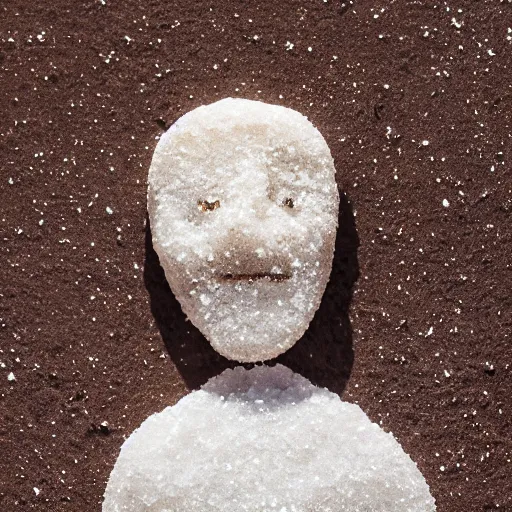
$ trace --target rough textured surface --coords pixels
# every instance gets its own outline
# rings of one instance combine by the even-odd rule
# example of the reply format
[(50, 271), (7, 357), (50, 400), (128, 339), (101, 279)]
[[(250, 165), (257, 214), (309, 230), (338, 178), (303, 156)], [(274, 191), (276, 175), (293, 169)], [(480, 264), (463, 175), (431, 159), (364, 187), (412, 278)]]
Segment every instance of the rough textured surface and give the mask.
[(221, 354), (233, 360), (252, 362), (274, 358), (292, 346), (304, 333), (318, 307), (330, 274), (336, 233), (339, 200), (332, 157), (323, 137), (305, 117), (291, 109), (243, 99), (227, 98), (185, 114), (162, 136), (156, 148), (149, 173), (148, 207), (153, 243), (170, 285), (187, 316)]
[(158, 135), (188, 110), (227, 96), (242, 96), (288, 106), (308, 116), (327, 141), (340, 174), (341, 212), (332, 275), (319, 309), (304, 337), (278, 359), (285, 365), (357, 404), (386, 430), (392, 431), (426, 477), (440, 512), (498, 512), (512, 508), (512, 403), (510, 259), (512, 202), (510, 133), (512, 124), (510, 2), (460, 0), (455, 3), (363, 0), (349, 3), (272, 1), (230, 2), (127, 0), (122, 2), (13, 0), (0, 6), (0, 232), (0, 509), (6, 511), (99, 512), (106, 483), (124, 439), (149, 415), (170, 405), (228, 365), (185, 318), (168, 288), (145, 227), (147, 174)]
[(148, 418), (125, 442), (108, 483), (102, 512), (160, 512), (166, 510), (177, 512), (230, 512), (234, 510), (252, 512), (288, 511), (299, 512), (434, 512), (435, 506), (426, 482), (414, 463), (393, 437), (371, 421), (357, 405), (344, 402), (335, 394), (317, 387), (282, 365), (274, 367), (236, 368), (210, 380), (203, 388), (184, 397), (176, 405)]

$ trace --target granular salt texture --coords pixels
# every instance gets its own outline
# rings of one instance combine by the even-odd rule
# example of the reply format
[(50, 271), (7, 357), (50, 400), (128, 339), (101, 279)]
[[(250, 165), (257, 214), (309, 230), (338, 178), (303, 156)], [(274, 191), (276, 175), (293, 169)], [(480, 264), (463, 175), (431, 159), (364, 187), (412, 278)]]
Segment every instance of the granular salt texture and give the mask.
[(279, 365), (273, 368), (262, 366), (249, 370), (238, 367), (210, 380), (200, 391), (192, 392), (172, 407), (150, 417), (124, 443), (106, 489), (103, 512), (344, 512), (433, 512), (436, 508), (428, 486), (417, 467), (393, 437), (371, 422), (358, 406), (341, 401), (337, 395), (312, 385), (308, 380)]
[(339, 201), (333, 162), (328, 146), (319, 131), (301, 114), (291, 109), (249, 100), (228, 98), (210, 105), (199, 107), (180, 118), (161, 138), (155, 151), (149, 173), (148, 206), (154, 246), (171, 287), (187, 316), (202, 332), (218, 352), (231, 359), (247, 362), (273, 358), (291, 347), (307, 328), (319, 304), (330, 274), (334, 247)]

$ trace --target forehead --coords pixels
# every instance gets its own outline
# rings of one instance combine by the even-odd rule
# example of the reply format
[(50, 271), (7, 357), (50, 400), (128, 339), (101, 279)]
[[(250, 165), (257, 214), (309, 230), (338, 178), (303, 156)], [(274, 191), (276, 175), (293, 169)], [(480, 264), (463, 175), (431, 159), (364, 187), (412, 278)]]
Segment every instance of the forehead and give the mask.
[(305, 117), (295, 111), (283, 107), (245, 100), (226, 99), (211, 105), (198, 108), (179, 119), (162, 137), (156, 149), (150, 172), (150, 184), (156, 187), (178, 187), (182, 189), (190, 189), (219, 187), (225, 189), (233, 188), (233, 180), (241, 178), (247, 181), (248, 186), (267, 180), (270, 187), (286, 184), (306, 187), (312, 191), (333, 180), (333, 168), (329, 150), (322, 136)]

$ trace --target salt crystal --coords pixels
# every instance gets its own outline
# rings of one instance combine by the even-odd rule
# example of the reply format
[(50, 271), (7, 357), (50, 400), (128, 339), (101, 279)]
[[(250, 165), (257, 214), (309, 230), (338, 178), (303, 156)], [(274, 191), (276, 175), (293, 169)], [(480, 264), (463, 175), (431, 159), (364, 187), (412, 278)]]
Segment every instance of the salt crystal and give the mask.
[(187, 316), (201, 331), (217, 351), (228, 358), (246, 362), (270, 359), (289, 349), (306, 330), (319, 304), (330, 274), (336, 231), (339, 199), (333, 162), (328, 146), (319, 131), (301, 114), (288, 108), (250, 100), (228, 98), (196, 109), (183, 116), (161, 137), (154, 154), (149, 174), (148, 205), (154, 246), (171, 287)]
[(434, 512), (435, 505), (428, 486), (416, 465), (404, 451), (394, 437), (369, 420), (359, 406), (341, 401), (337, 395), (312, 385), (308, 380), (279, 365), (275, 367), (258, 366), (250, 370), (236, 367), (209, 381), (203, 388), (188, 395), (175, 405), (149, 417), (125, 442), (107, 485), (102, 512), (140, 512), (147, 511), (200, 512), (267, 511), (324, 512), (333, 511)]
[(7, 377), (8, 381), (10, 381), (11, 382), (16, 380), (15, 376), (13, 372), (10, 372)]

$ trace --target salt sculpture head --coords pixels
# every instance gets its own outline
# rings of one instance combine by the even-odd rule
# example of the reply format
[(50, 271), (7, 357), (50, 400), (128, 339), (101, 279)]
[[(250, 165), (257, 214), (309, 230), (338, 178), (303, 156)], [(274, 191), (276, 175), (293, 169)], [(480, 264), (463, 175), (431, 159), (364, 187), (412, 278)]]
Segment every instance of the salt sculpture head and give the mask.
[(161, 137), (154, 154), (149, 173), (148, 206), (154, 246), (171, 288), (189, 319), (196, 325), (218, 352), (230, 359), (246, 362), (262, 361), (275, 357), (292, 346), (304, 333), (320, 303), (331, 269), (337, 224), (339, 199), (333, 162), (328, 146), (319, 131), (301, 114), (288, 108), (242, 99), (228, 98), (186, 113)]

